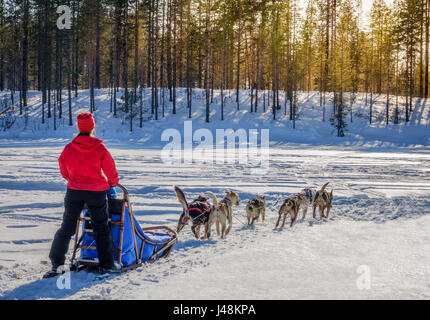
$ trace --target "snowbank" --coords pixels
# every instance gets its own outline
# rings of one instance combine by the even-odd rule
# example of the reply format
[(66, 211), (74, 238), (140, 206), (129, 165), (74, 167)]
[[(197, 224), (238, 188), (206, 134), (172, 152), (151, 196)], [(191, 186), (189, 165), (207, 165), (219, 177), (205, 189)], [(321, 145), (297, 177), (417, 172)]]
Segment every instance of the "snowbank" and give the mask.
[[(385, 125), (385, 95), (374, 96), (373, 115), (373, 123), (369, 125), (369, 106), (365, 102), (365, 94), (359, 94), (353, 107), (353, 118), (351, 123), (349, 110), (345, 118), (347, 125), (344, 138), (336, 137), (337, 131), (330, 122), (332, 115), (332, 105), (329, 94), (323, 122), (323, 110), (319, 105), (319, 92), (299, 92), (296, 129), (289, 119), (289, 108), (285, 109), (283, 93), (280, 93), (281, 109), (277, 111), (277, 120), (273, 120), (272, 108), (267, 108), (268, 97), (266, 92), (266, 111), (263, 113), (263, 91), (259, 92), (259, 102), (257, 112), (250, 113), (250, 93), (247, 89), (240, 92), (240, 110), (236, 110), (235, 91), (225, 91), (224, 121), (221, 121), (220, 92), (216, 90), (214, 94), (214, 101), (211, 105), (210, 123), (205, 123), (205, 108), (204, 91), (196, 88), (193, 92), (192, 120), (194, 130), (205, 128), (210, 129), (215, 137), (215, 129), (270, 129), (270, 144), (281, 146), (291, 142), (310, 145), (334, 145), (348, 147), (376, 148), (397, 146), (420, 147), (430, 145), (430, 105), (424, 100), (416, 99), (410, 123), (404, 124), (404, 109), (402, 103), (403, 99), (399, 98), (400, 124), (392, 124), (395, 105), (394, 97), (390, 109), (390, 125)], [(162, 131), (171, 128), (183, 131), (184, 121), (190, 120), (188, 116), (189, 111), (186, 105), (185, 89), (179, 88), (177, 92), (177, 115), (172, 114), (172, 106), (168, 99), (168, 90), (165, 90), (166, 99), (165, 114), (163, 119), (161, 104), (159, 111), (159, 120), (153, 120), (150, 105), (151, 101), (150, 90), (144, 89), (143, 128), (139, 127), (138, 103), (134, 106), (135, 114), (132, 133), (131, 134), (128, 116), (119, 110), (116, 119), (110, 111), (110, 98), (107, 89), (95, 90), (96, 110), (94, 114), (96, 119), (96, 132), (98, 137), (112, 141), (131, 141), (149, 147), (160, 148)], [(63, 95), (63, 117), (59, 120), (57, 112), (57, 131), (53, 130), (53, 118), (47, 119), (45, 124), (41, 125), (41, 94), (37, 92), (29, 92), (29, 115), (26, 123), (25, 117), (16, 117), (19, 108), (15, 109), (13, 118), (16, 122), (8, 130), (0, 132), (0, 139), (40, 140), (53, 139), (70, 139), (76, 131), (76, 126), (69, 127), (67, 95)], [(78, 97), (72, 99), (73, 121), (75, 125), (76, 114), (89, 110), (89, 91), (79, 91)], [(7, 99), (8, 92), (1, 94), (1, 99)], [(117, 97), (122, 97), (120, 91)]]

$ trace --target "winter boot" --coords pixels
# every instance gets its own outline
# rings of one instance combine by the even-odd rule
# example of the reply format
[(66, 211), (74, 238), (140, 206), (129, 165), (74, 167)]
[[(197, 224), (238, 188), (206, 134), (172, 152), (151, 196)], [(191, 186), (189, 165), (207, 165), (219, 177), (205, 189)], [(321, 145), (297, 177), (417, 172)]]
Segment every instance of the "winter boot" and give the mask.
[[(43, 275), (43, 279), (45, 279), (55, 277), (60, 274), (57, 270), (59, 269), (56, 267), (52, 267), (52, 269), (47, 272)], [(64, 274), (65, 271), (64, 270), (60, 273), (63, 274)]]
[(116, 262), (114, 262), (113, 266), (109, 267), (100, 267), (99, 270), (101, 275), (109, 274), (114, 273), (120, 273), (122, 271), (122, 267)]

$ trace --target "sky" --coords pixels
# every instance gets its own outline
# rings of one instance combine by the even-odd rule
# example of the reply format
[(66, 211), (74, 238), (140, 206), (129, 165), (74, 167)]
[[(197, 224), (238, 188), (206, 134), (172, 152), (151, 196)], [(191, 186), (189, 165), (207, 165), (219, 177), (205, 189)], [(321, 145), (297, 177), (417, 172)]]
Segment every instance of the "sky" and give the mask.
[[(372, 5), (374, 0), (362, 0), (362, 2), (363, 12), (367, 12), (366, 13), (370, 12)], [(391, 7), (393, 0), (385, 0), (385, 2), (387, 5), (387, 6)]]
[(367, 13), (370, 12), (373, 2), (373, 0), (362, 0), (362, 2), (363, 12)]
[[(362, 16), (363, 22), (368, 26), (369, 16), (374, 0), (361, 0), (362, 4), (362, 11), (363, 15)], [(300, 3), (301, 9), (302, 7), (303, 12), (306, 10), (307, 4), (309, 0), (305, 0), (303, 1), (299, 1)], [(384, 0), (387, 5), (387, 6), (391, 7), (394, 0)]]

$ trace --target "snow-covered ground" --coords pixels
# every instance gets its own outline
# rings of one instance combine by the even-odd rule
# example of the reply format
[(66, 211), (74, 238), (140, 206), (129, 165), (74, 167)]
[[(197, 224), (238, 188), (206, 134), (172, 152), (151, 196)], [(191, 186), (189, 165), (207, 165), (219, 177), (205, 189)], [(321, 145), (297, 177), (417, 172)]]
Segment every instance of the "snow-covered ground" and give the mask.
[[(223, 240), (216, 237), (209, 241), (195, 241), (188, 226), (181, 234), (170, 257), (103, 281), (94, 281), (95, 274), (84, 272), (72, 274), (71, 289), (58, 290), (55, 279), (41, 280), (41, 275), (49, 268), (48, 253), (53, 236), (61, 221), (65, 186), (58, 172), (57, 157), (76, 129), (67, 127), (67, 119), (62, 121), (56, 133), (40, 124), (40, 95), (32, 92), (30, 116), (25, 131), (23, 119), (17, 120), (10, 130), (0, 133), (0, 299), (291, 299), (348, 299), (352, 298), (365, 299), (430, 299), (430, 113), (428, 104), (417, 102), (410, 124), (390, 125), (386, 128), (383, 118), (385, 97), (379, 97), (375, 106), (375, 123), (369, 126), (366, 117), (368, 110), (360, 96), (353, 123), (349, 123), (345, 139), (334, 137), (331, 123), (320, 121), (323, 112), (317, 107), (319, 99), (316, 93), (301, 93), (297, 128), (293, 129), (288, 117), (281, 114), (280, 120), (272, 121), (270, 112), (249, 114), (246, 91), (241, 98), (241, 111), (235, 110), (234, 98), (226, 105), (226, 122), (219, 121), (218, 101), (216, 96), (210, 125), (204, 123), (204, 106), (197, 90), (193, 118), (193, 128), (248, 128), (270, 129), (270, 167), (264, 175), (252, 174), (246, 164), (169, 164), (161, 161), (160, 149), (168, 142), (161, 142), (161, 132), (168, 127), (181, 130), (189, 112), (180, 101), (177, 115), (169, 115), (161, 121), (145, 121), (143, 130), (135, 122), (135, 131), (130, 135), (127, 125), (109, 115), (109, 100), (104, 91), (99, 91), (96, 102), (97, 135), (103, 139), (116, 160), (122, 183), (129, 189), (137, 218), (142, 226), (161, 225), (175, 227), (181, 210), (173, 191), (173, 185), (181, 186), (190, 200), (208, 189), (221, 198), (224, 190), (231, 189), (239, 193), (242, 202), (234, 209), (233, 231)], [(292, 228), (274, 229), (279, 201), (307, 186), (320, 186), (329, 180), (335, 197), (329, 220), (313, 219), (311, 213)], [(257, 193), (267, 195), (268, 205), (265, 224), (258, 222), (253, 228), (242, 225), (246, 221), (245, 204)], [(88, 102), (88, 93), (82, 91), (74, 107), (74, 114), (84, 110)], [(364, 276), (369, 286), (361, 287)]]
[[(351, 123), (349, 106), (346, 111), (345, 121), (347, 125), (344, 138), (336, 138), (336, 130), (330, 122), (333, 112), (332, 95), (327, 94), (327, 104), (325, 110), (325, 121), (323, 121), (323, 110), (319, 105), (319, 92), (303, 92), (298, 95), (298, 104), (296, 126), (293, 130), (293, 122), (289, 120), (289, 107), (285, 108), (283, 91), (279, 93), (281, 109), (277, 111), (277, 120), (273, 120), (272, 109), (267, 107), (268, 91), (263, 99), (263, 92), (259, 90), (259, 100), (257, 113), (250, 113), (250, 90), (242, 90), (240, 94), (240, 111), (236, 106), (235, 91), (224, 91), (225, 103), (224, 116), (225, 120), (221, 122), (220, 91), (215, 91), (210, 113), (210, 123), (205, 123), (205, 92), (200, 89), (194, 89), (192, 110), (193, 130), (204, 128), (211, 130), (215, 137), (215, 129), (258, 129), (269, 128), (271, 145), (284, 145), (291, 142), (312, 145), (331, 145), (352, 146), (356, 148), (373, 148), (407, 146), (430, 146), (429, 128), (430, 122), (430, 101), (415, 99), (413, 112), (408, 123), (404, 123), (405, 113), (402, 96), (399, 100), (399, 114), (400, 124), (393, 124), (396, 99), (391, 97), (389, 126), (385, 124), (385, 113), (386, 95), (374, 95), (374, 101), (372, 117), (372, 124), (369, 125), (369, 114), (370, 94), (365, 104), (365, 94), (358, 94), (353, 109), (353, 119)], [(97, 109), (95, 113), (97, 137), (123, 143), (127, 141), (138, 146), (158, 148), (166, 144), (160, 140), (162, 131), (168, 128), (183, 130), (185, 120), (189, 120), (185, 89), (179, 88), (177, 92), (177, 114), (173, 116), (171, 103), (166, 103), (164, 119), (160, 103), (158, 122), (152, 119), (150, 89), (143, 89), (143, 128), (139, 128), (139, 115), (138, 104), (134, 108), (134, 132), (130, 133), (128, 116), (119, 110), (117, 119), (110, 112), (110, 98), (106, 89), (95, 90), (95, 103)], [(0, 139), (29, 140), (42, 140), (69, 139), (76, 131), (76, 115), (80, 112), (89, 110), (89, 91), (79, 91), (78, 97), (72, 99), (73, 119), (74, 126), (69, 127), (67, 94), (63, 91), (63, 116), (60, 120), (57, 109), (57, 130), (54, 132), (54, 117), (46, 118), (46, 124), (41, 124), (41, 94), (37, 92), (29, 92), (29, 114), (27, 122), (24, 116), (7, 118), (0, 116)], [(14, 123), (7, 131), (2, 131), (7, 120)], [(0, 93), (0, 102), (7, 100), (9, 93)], [(18, 114), (19, 109), (17, 105), (14, 115)], [(266, 103), (265, 113), (263, 111), (264, 99)], [(165, 90), (166, 102), (169, 91)], [(20, 97), (15, 93), (15, 102)], [(122, 97), (122, 92), (118, 92), (118, 97)], [(4, 108), (1, 102), (0, 113)], [(45, 105), (45, 118), (48, 106)]]

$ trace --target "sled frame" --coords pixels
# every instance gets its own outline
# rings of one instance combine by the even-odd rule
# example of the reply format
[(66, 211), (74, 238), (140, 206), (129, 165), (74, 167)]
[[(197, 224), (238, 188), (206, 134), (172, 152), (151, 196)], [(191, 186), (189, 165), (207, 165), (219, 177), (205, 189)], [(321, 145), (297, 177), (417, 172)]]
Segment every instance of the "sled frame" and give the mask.
[[(167, 257), (169, 256), (174, 244), (177, 240), (177, 232), (166, 226), (160, 226), (141, 228), (143, 232), (148, 231), (165, 231), (173, 237), (171, 239), (163, 242), (153, 242), (147, 239), (137, 231), (134, 222), (132, 208), (129, 198), (129, 194), (126, 188), (119, 184), (117, 185), (123, 192), (121, 216), (120, 221), (110, 221), (111, 226), (118, 225), (120, 226), (120, 237), (119, 248), (113, 248), (113, 252), (118, 252), (118, 257), (116, 261), (121, 267), (121, 272), (131, 270), (143, 265), (144, 262), (151, 262), (155, 261), (158, 255), (166, 251), (163, 257)], [(83, 209), (81, 215), (78, 219), (75, 233), (73, 255), (72, 253), (71, 264), (78, 270), (83, 267), (100, 267), (98, 262), (87, 259), (76, 258), (76, 256), (78, 249), (85, 249), (96, 250), (96, 246), (89, 246), (80, 244), (87, 233), (84, 228), (82, 233), (79, 237), (81, 223), (85, 223), (86, 219), (83, 215), (84, 210)], [(134, 249), (137, 260), (132, 264), (127, 266), (123, 266), (122, 261), (122, 250), (124, 230), (125, 209), (128, 208), (128, 213), (133, 233)], [(145, 244), (154, 245), (154, 251), (149, 260), (142, 262), (142, 256)], [(137, 245), (136, 234), (142, 241), (142, 245), (139, 253)], [(161, 246), (163, 247), (157, 250), (157, 246)]]

